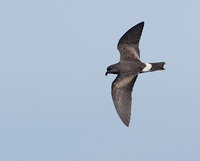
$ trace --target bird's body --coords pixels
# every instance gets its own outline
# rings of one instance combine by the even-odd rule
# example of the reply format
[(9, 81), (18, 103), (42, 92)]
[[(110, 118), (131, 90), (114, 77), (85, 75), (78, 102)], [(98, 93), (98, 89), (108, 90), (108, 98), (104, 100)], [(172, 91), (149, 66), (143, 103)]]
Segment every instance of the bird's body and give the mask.
[(112, 84), (112, 96), (115, 107), (119, 116), (123, 122), (126, 126), (129, 126), (131, 113), (131, 105), (132, 99), (131, 95), (134, 84), (137, 78), (138, 74), (146, 72), (160, 70), (164, 70), (163, 65), (164, 67), (165, 62), (153, 63), (145, 63), (141, 62), (140, 57), (139, 42), (142, 32), (144, 24), (144, 22), (142, 22), (133, 27), (124, 34), (119, 41), (118, 45), (118, 49), (120, 53), (120, 62), (112, 65), (107, 68), (106, 76), (109, 73), (116, 74), (118, 75)]

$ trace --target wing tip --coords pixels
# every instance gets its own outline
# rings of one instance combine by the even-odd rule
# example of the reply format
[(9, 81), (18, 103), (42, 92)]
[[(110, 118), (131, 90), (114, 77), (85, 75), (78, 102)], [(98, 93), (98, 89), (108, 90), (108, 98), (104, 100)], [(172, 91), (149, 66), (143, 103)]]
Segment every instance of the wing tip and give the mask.
[(128, 127), (129, 127), (129, 124), (124, 124)]
[(121, 120), (128, 128), (130, 123), (130, 117), (129, 119), (125, 119), (120, 117)]
[(139, 23), (134, 26), (142, 26), (143, 29), (145, 22), (143, 21)]
[(138, 24), (143, 24), (143, 26), (145, 22), (143, 21)]
[(120, 39), (117, 46), (119, 46), (121, 44), (129, 44), (127, 45), (135, 44), (139, 44), (140, 38), (141, 37), (144, 26), (144, 21), (143, 21), (139, 23), (134, 26), (127, 31)]

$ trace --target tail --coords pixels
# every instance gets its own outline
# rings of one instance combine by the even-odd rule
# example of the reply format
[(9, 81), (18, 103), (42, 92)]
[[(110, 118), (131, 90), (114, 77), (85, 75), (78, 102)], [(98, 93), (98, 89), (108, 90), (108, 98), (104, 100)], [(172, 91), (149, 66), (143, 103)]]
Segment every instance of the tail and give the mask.
[(145, 67), (142, 71), (143, 72), (153, 71), (160, 70), (166, 70), (164, 68), (165, 62), (159, 62), (157, 63), (145, 63), (146, 66)]

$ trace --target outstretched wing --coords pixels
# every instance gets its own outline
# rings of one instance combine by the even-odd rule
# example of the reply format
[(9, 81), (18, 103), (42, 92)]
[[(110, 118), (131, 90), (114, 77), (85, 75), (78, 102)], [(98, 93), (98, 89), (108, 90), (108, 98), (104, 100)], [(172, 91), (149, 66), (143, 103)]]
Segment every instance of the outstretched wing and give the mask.
[(144, 22), (141, 22), (130, 29), (121, 37), (118, 43), (118, 49), (120, 53), (120, 61), (128, 61), (136, 58), (137, 59), (141, 58), (140, 57), (139, 43), (142, 32), (144, 26)]
[(123, 123), (127, 126), (129, 126), (131, 114), (131, 107), (132, 97), (131, 95), (133, 87), (138, 75), (135, 76), (133, 75), (128, 76), (124, 77), (118, 75), (116, 79), (113, 81), (112, 86), (112, 96), (115, 107), (118, 114)]

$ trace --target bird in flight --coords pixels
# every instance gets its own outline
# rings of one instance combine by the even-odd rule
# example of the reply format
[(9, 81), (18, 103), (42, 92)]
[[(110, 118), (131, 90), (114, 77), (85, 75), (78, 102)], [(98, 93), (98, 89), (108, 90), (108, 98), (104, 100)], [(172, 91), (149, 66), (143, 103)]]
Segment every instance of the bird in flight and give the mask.
[(134, 84), (138, 76), (138, 74), (147, 72), (160, 70), (164, 70), (164, 66), (165, 62), (149, 63), (144, 63), (140, 60), (140, 56), (139, 43), (142, 32), (144, 26), (144, 22), (141, 22), (130, 29), (121, 37), (118, 43), (117, 47), (120, 53), (120, 61), (117, 63), (109, 66), (105, 75), (110, 74), (117, 74), (117, 78), (113, 81), (112, 86), (112, 98), (117, 112), (119, 116), (123, 123), (127, 126), (129, 126), (131, 114), (131, 108), (132, 98), (131, 94), (133, 89)]

